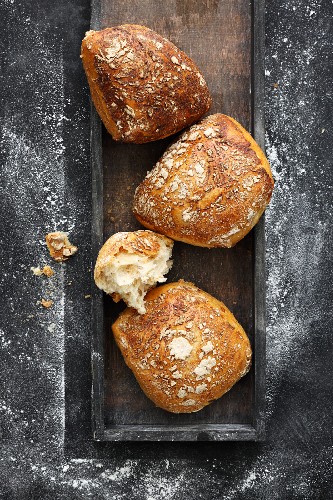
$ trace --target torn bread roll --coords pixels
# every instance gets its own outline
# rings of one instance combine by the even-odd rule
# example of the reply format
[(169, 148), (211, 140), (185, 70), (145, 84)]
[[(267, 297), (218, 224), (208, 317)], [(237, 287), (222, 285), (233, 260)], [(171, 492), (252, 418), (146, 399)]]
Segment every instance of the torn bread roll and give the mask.
[(248, 132), (234, 119), (222, 114), (216, 114), (207, 117), (183, 133), (165, 152), (159, 161), (136, 190), (134, 201), (134, 215), (146, 227), (183, 242), (204, 247), (232, 247), (248, 233), (258, 221), (270, 200), (274, 184), (270, 166), (263, 152)]
[(173, 267), (171, 258), (173, 245), (173, 241), (166, 237), (150, 231), (140, 230), (133, 232), (120, 232), (113, 235), (107, 240), (99, 252), (94, 271), (94, 278), (97, 286), (112, 297), (115, 302), (123, 299), (128, 306), (134, 308), (141, 314), (146, 313), (144, 298), (148, 290), (158, 284), (166, 281), (165, 274)]
[(233, 315), (224, 304), (195, 286), (191, 283), (181, 281), (174, 283), (166, 284), (152, 290), (146, 295), (146, 314), (140, 316), (133, 309), (127, 308), (112, 326), (115, 339), (124, 357), (126, 363), (133, 372), (144, 393), (159, 407), (174, 413), (188, 413), (198, 411), (227, 392), (243, 376), (248, 372), (251, 362), (251, 349), (248, 337)]
[(88, 81), (93, 102), (107, 130), (116, 141), (139, 143), (144, 143), (170, 136), (198, 120), (211, 106), (211, 98), (204, 78), (192, 60), (172, 43), (150, 29), (143, 26), (127, 24), (98, 31), (88, 31), (82, 42), (81, 57)]

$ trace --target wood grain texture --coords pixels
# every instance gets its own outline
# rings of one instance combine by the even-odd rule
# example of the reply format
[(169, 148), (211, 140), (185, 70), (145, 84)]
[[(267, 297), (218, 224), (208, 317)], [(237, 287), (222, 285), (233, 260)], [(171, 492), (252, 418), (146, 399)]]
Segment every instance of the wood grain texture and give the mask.
[[(175, 263), (168, 280), (173, 281), (183, 277), (227, 304), (247, 333), (255, 352), (254, 365), (249, 374), (222, 398), (199, 412), (191, 415), (173, 415), (155, 407), (142, 392), (130, 371), (126, 366), (111, 334), (111, 325), (124, 306), (112, 302), (109, 297), (103, 296), (103, 315), (104, 329), (98, 331), (95, 325), (95, 336), (101, 339), (93, 342), (94, 390), (93, 394), (94, 438), (101, 440), (182, 440), (176, 426), (182, 426), (186, 440), (197, 440), (200, 432), (204, 432), (207, 440), (261, 439), (264, 432), (257, 432), (263, 425), (262, 405), (264, 384), (260, 381), (264, 376), (264, 317), (263, 313), (264, 289), (264, 258), (256, 255), (263, 252), (264, 233), (262, 224), (255, 239), (253, 231), (232, 249), (204, 249), (176, 242), (173, 254)], [(132, 2), (109, 2), (101, 0), (100, 13), (95, 18), (92, 28), (103, 28), (124, 23), (133, 23), (146, 25), (168, 38), (192, 58), (204, 74), (213, 98), (212, 112), (221, 112), (232, 116), (250, 131), (254, 123), (252, 108), (251, 87), (253, 83), (253, 26), (252, 22), (253, 6), (244, 1), (210, 1)], [(145, 145), (116, 144), (103, 128), (102, 141), (103, 161), (103, 203), (95, 206), (95, 217), (103, 213), (103, 241), (115, 232), (139, 229), (141, 227), (132, 214), (132, 202), (135, 189), (155, 163), (171, 140), (167, 139)], [(258, 21), (262, 22), (263, 5), (259, 2), (256, 6)], [(102, 313), (100, 298), (92, 305)], [(255, 334), (254, 310), (257, 315), (258, 339)], [(260, 109), (255, 117), (259, 119), (258, 134), (262, 126)], [(236, 431), (230, 434), (225, 426), (236, 426)], [(95, 0), (94, 13), (100, 11)], [(255, 301), (254, 294), (258, 289), (260, 293)], [(259, 50), (255, 57), (263, 57)]]

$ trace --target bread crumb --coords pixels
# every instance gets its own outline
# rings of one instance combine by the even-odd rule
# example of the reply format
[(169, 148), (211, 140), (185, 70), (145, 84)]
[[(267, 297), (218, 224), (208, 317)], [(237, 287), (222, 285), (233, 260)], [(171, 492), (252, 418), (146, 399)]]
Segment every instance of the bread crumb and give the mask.
[(40, 269), (40, 267), (31, 267), (31, 270), (35, 276), (39, 276), (44, 275), (48, 277), (50, 277), (54, 275), (54, 272), (50, 266), (44, 266), (43, 269)]
[(44, 266), (43, 270), (42, 271), (43, 274), (48, 277), (51, 277), (55, 274), (53, 269), (49, 266)]
[(91, 294), (88, 294), (83, 297), (86, 299), (91, 298)]
[(45, 308), (49, 308), (53, 305), (53, 301), (51, 300), (46, 300), (42, 298), (41, 301), (42, 306)]
[(44, 273), (43, 272), (40, 268), (41, 267), (31, 267), (31, 270), (35, 276), (40, 276)]
[(78, 248), (70, 243), (68, 239), (67, 234), (63, 232), (54, 232), (46, 235), (46, 243), (48, 248), (50, 252), (51, 257), (58, 262), (61, 262), (66, 260), (77, 252)]

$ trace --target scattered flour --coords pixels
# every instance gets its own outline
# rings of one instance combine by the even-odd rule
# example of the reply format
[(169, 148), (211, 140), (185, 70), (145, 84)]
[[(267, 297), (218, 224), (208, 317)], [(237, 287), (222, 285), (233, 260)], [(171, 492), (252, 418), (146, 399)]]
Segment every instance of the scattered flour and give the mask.
[[(16, 222), (10, 241), (15, 243), (1, 259), (6, 271), (1, 278), (4, 284), (19, 284), (15, 298), (3, 294), (3, 306), (11, 316), (11, 324), (3, 324), (0, 333), (0, 347), (2, 362), (8, 384), (0, 397), (4, 443), (0, 459), (0, 477), (8, 498), (28, 498), (35, 486), (47, 489), (44, 496), (62, 499), (101, 498), (116, 500), (132, 499), (155, 500), (221, 498), (228, 500), (247, 498), (277, 498), (278, 492), (285, 491), (285, 498), (313, 499), (328, 484), (332, 466), (332, 449), (330, 445), (323, 413), (315, 403), (305, 412), (288, 395), (287, 379), (296, 370), (298, 361), (316, 346), (317, 320), (326, 321), (330, 309), (321, 307), (317, 299), (322, 291), (319, 284), (327, 269), (330, 227), (325, 221), (332, 220), (332, 206), (323, 202), (326, 188), (331, 182), (321, 149), (325, 144), (324, 134), (331, 133), (331, 122), (318, 121), (317, 106), (329, 104), (328, 96), (322, 94), (317, 101), (319, 47), (328, 54), (331, 50), (327, 35), (328, 20), (324, 15), (324, 2), (313, 0), (307, 6), (300, 0), (278, 2), (266, 16), (269, 43), (266, 49), (266, 145), (276, 183), (273, 199), (266, 213), (267, 263), (268, 282), (267, 297), (267, 441), (263, 443), (233, 443), (216, 447), (214, 443), (195, 448), (182, 445), (177, 453), (171, 445), (166, 460), (160, 458), (163, 448), (154, 444), (153, 451), (132, 460), (121, 458), (131, 453), (128, 445), (102, 460), (90, 458), (66, 459), (64, 447), (65, 408), (64, 363), (65, 308), (63, 292), (69, 271), (60, 265), (52, 279), (54, 308), (37, 312), (34, 304), (49, 290), (50, 280), (36, 280), (35, 294), (28, 309), (23, 308), (33, 280), (30, 269), (33, 264), (47, 265), (46, 250), (41, 243), (47, 230), (76, 231), (78, 221), (82, 221), (79, 206), (89, 201), (76, 199), (73, 193), (64, 194), (66, 187), (64, 179), (66, 147), (64, 128), (67, 122), (66, 107), (70, 104), (65, 93), (63, 52), (67, 49), (62, 42), (63, 30), (31, 18), (26, 5), (21, 2), (19, 14), (15, 14), (13, 1), (5, 0), (4, 5), (17, 34), (12, 52), (25, 68), (15, 67), (15, 58), (10, 70), (15, 85), (6, 90), (10, 104), (2, 121), (3, 134), (1, 147), (8, 157), (3, 167), (3, 208), (13, 214)], [(80, 349), (89, 350), (89, 337), (83, 314), (77, 311), (74, 316), (81, 327), (66, 333), (66, 340), (80, 342)], [(37, 81), (38, 92), (25, 96), (26, 80)], [(301, 19), (306, 37), (293, 31), (293, 18)], [(78, 150), (77, 160), (83, 172), (85, 165)], [(23, 384), (17, 386), (18, 375)], [(326, 74), (323, 66), (320, 78)]]

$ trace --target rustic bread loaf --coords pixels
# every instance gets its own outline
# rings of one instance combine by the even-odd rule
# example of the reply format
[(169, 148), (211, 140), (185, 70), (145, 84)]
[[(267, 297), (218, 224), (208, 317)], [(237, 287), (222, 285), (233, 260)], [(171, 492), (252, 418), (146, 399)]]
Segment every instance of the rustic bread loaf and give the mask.
[(269, 164), (263, 152), (250, 135), (237, 121), (223, 114), (216, 114), (207, 117), (183, 133), (165, 152), (159, 161), (136, 190), (134, 201), (134, 215), (146, 227), (183, 242), (204, 247), (231, 247), (244, 237), (258, 221), (270, 200), (274, 184)]
[(127, 364), (134, 374), (143, 391), (158, 406), (173, 413), (188, 413), (198, 411), (228, 391), (249, 370), (251, 361), (251, 349), (248, 337), (233, 315), (224, 304), (190, 283), (180, 281), (175, 283), (166, 284), (152, 290), (146, 295), (146, 314), (140, 316), (134, 309), (127, 308), (112, 326), (114, 336)]
[(88, 31), (82, 43), (81, 55), (90, 88), (92, 99), (105, 127), (116, 141), (143, 143), (157, 140), (173, 134), (198, 120), (211, 106), (211, 98), (204, 78), (192, 60), (172, 43), (146, 27), (135, 25), (124, 25), (97, 31)]
[(172, 266), (171, 256), (173, 245), (173, 241), (166, 237), (150, 231), (139, 230), (134, 232), (119, 232), (110, 237), (105, 243), (99, 252), (94, 271), (94, 277), (96, 285), (110, 295), (116, 303), (123, 298), (127, 305), (138, 310), (141, 314), (145, 312), (144, 296), (151, 287), (167, 280), (164, 276)]

